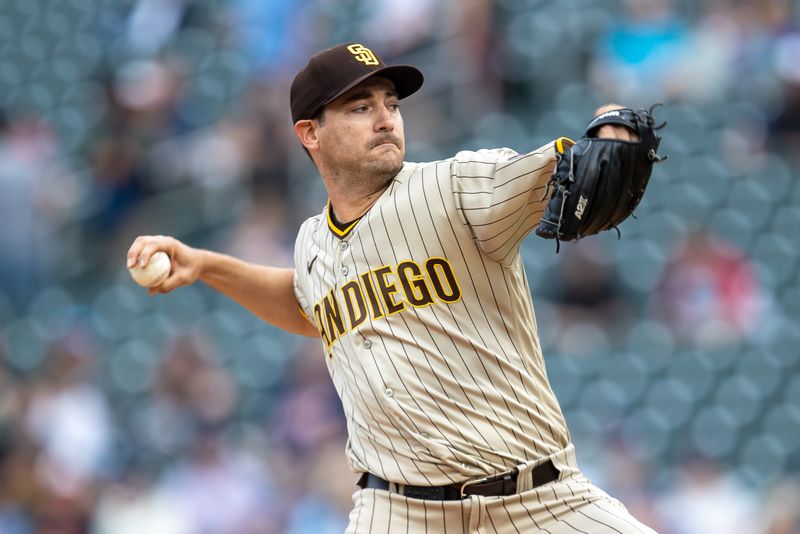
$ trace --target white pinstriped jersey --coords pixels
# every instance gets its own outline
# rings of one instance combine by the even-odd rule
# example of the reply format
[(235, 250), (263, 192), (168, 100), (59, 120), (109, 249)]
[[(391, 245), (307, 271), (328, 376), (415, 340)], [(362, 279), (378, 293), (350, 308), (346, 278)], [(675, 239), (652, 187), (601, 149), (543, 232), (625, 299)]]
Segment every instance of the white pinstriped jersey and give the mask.
[(407, 163), (367, 213), (352, 226), (341, 231), (329, 220), (328, 209), (306, 221), (299, 231), (295, 251), (295, 293), (303, 311), (320, 332), (331, 376), (342, 402), (348, 425), (348, 458), (355, 472), (368, 471), (393, 482), (420, 485), (441, 485), (504, 471), (524, 462), (549, 456), (565, 448), (571, 441), (563, 417), (546, 376), (529, 289), (519, 252), (519, 243), (537, 223), (544, 208), (543, 194), (555, 162), (554, 142), (523, 156), (507, 148), (458, 153), (454, 158), (430, 163)]

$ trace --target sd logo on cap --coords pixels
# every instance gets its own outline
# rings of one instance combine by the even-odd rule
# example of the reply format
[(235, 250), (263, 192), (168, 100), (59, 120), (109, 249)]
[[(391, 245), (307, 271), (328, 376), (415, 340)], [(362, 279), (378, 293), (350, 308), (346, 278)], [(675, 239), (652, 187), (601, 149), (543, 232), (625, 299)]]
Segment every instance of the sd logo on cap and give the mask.
[(369, 48), (367, 48), (360, 44), (348, 45), (347, 49), (354, 55), (356, 60), (364, 63), (367, 65), (378, 65), (380, 61)]
[(379, 75), (392, 81), (400, 99), (407, 97), (417, 91), (422, 85), (424, 78), (420, 70), (410, 65), (399, 65), (385, 66), (370, 49), (359, 43), (344, 43), (322, 51), (312, 57), (307, 64), (295, 77), (292, 83), (290, 93), (290, 104), (293, 122), (314, 118), (323, 107), (353, 87), (370, 77)]

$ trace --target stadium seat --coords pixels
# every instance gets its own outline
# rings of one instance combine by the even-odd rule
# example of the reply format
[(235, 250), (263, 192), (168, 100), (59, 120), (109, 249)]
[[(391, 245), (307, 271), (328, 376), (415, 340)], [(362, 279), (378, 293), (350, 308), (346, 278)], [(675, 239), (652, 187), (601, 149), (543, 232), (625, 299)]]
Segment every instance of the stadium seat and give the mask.
[(714, 385), (715, 377), (715, 373), (713, 365), (707, 355), (702, 350), (692, 351), (683, 350), (674, 354), (667, 368), (668, 375), (686, 385), (693, 396), (697, 399), (704, 397)]
[(743, 442), (741, 446), (737, 466), (737, 470), (744, 481), (753, 485), (774, 483), (787, 467), (788, 451), (780, 439), (771, 434), (756, 434), (743, 437)]
[(654, 320), (645, 319), (633, 325), (628, 333), (625, 343), (626, 350), (640, 359), (646, 366), (651, 375), (660, 372), (669, 364), (675, 351), (676, 341), (672, 331), (662, 323)]
[(668, 377), (654, 382), (649, 389), (645, 397), (647, 405), (652, 409), (661, 411), (664, 419), (672, 430), (688, 421), (695, 411), (697, 398), (689, 386), (680, 379), (672, 377)]
[(727, 207), (745, 216), (754, 227), (758, 229), (762, 228), (770, 218), (774, 208), (768, 187), (765, 183), (754, 180), (735, 180), (732, 184), (725, 202)]
[(693, 449), (710, 458), (720, 459), (734, 451), (737, 445), (741, 423), (730, 411), (726, 406), (722, 406), (716, 403), (703, 405), (691, 422), (689, 429), (690, 441)]
[(578, 361), (577, 359), (555, 354), (551, 350), (546, 360), (547, 374), (552, 386), (558, 397), (560, 404), (566, 409), (572, 407), (583, 385), (583, 373), (580, 367), (582, 362)]
[(151, 309), (152, 301), (148, 299), (146, 291), (128, 281), (128, 283), (113, 285), (100, 292), (94, 300), (91, 307), (93, 311), (91, 321), (97, 332), (106, 339), (112, 340), (127, 337), (131, 333), (131, 323), (133, 318)]
[(765, 397), (776, 391), (784, 377), (781, 364), (778, 358), (772, 353), (767, 350), (759, 349), (751, 349), (744, 352), (739, 360), (736, 372), (741, 375), (747, 377)]
[(773, 216), (770, 224), (770, 233), (774, 235), (780, 236), (790, 241), (795, 248), (800, 248), (800, 234), (797, 229), (800, 228), (800, 206), (796, 204), (791, 204), (778, 207)]
[(625, 391), (625, 405), (629, 407), (638, 404), (641, 398), (645, 393), (651, 382), (650, 376), (652, 369), (646, 360), (646, 356), (638, 355), (623, 351), (614, 350), (605, 359), (600, 371), (605, 380), (621, 385)]
[(4, 325), (3, 334), (8, 352), (5, 356), (5, 364), (12, 370), (24, 377), (39, 368), (47, 357), (47, 351), (50, 340), (48, 331), (37, 320), (22, 316)]
[(752, 249), (752, 256), (761, 281), (772, 287), (783, 287), (794, 277), (797, 267), (799, 250), (792, 243), (783, 237), (767, 234), (762, 234), (756, 240)]
[(791, 453), (795, 453), (800, 451), (800, 436), (797, 431), (800, 426), (800, 406), (789, 402), (780, 402), (773, 405), (760, 419), (761, 423), (760, 426), (763, 432), (773, 436)]
[(764, 397), (757, 384), (747, 376), (737, 374), (724, 378), (717, 388), (714, 394), (714, 399), (717, 405), (722, 406), (729, 410), (734, 417), (740, 420), (741, 425), (748, 424), (761, 415), (762, 404)]
[(683, 180), (691, 181), (703, 189), (707, 194), (708, 198), (713, 199), (723, 199), (731, 181), (730, 172), (718, 158), (707, 156), (688, 158), (679, 162), (667, 162), (662, 167), (668, 167)]
[(111, 386), (124, 395), (141, 395), (151, 388), (159, 358), (159, 352), (153, 344), (147, 340), (141, 339), (132, 339), (121, 344), (117, 345), (107, 359), (106, 366)]
[(615, 251), (622, 280), (632, 289), (643, 292), (648, 292), (653, 288), (659, 277), (666, 258), (664, 250), (655, 243), (644, 239), (623, 239)]
[(754, 237), (755, 230), (754, 225), (746, 215), (729, 208), (725, 208), (713, 211), (708, 225), (711, 231), (726, 241), (733, 243), (743, 250), (748, 249)]
[(648, 404), (642, 406), (626, 417), (622, 424), (622, 434), (626, 442), (630, 444), (631, 452), (637, 459), (647, 462), (660, 462), (667, 453), (674, 436), (675, 427), (673, 421), (668, 418), (664, 406), (655, 406)]

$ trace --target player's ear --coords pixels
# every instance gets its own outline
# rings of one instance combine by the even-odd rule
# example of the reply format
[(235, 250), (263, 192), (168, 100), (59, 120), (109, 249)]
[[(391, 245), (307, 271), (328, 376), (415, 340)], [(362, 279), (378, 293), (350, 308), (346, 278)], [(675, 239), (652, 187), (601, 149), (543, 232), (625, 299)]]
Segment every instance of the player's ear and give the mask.
[(303, 146), (308, 150), (317, 149), (319, 145), (319, 141), (317, 133), (317, 123), (313, 120), (300, 120), (295, 123), (294, 128), (295, 132)]

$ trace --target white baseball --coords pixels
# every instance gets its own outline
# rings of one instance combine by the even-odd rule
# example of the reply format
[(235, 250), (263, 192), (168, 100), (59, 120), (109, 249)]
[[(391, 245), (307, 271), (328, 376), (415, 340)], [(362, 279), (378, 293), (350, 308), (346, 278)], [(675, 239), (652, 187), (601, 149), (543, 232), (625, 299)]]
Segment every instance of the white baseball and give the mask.
[(152, 255), (149, 263), (144, 266), (137, 265), (129, 269), (130, 274), (134, 281), (141, 286), (149, 288), (159, 285), (168, 277), (171, 267), (170, 258), (164, 251), (159, 251)]

